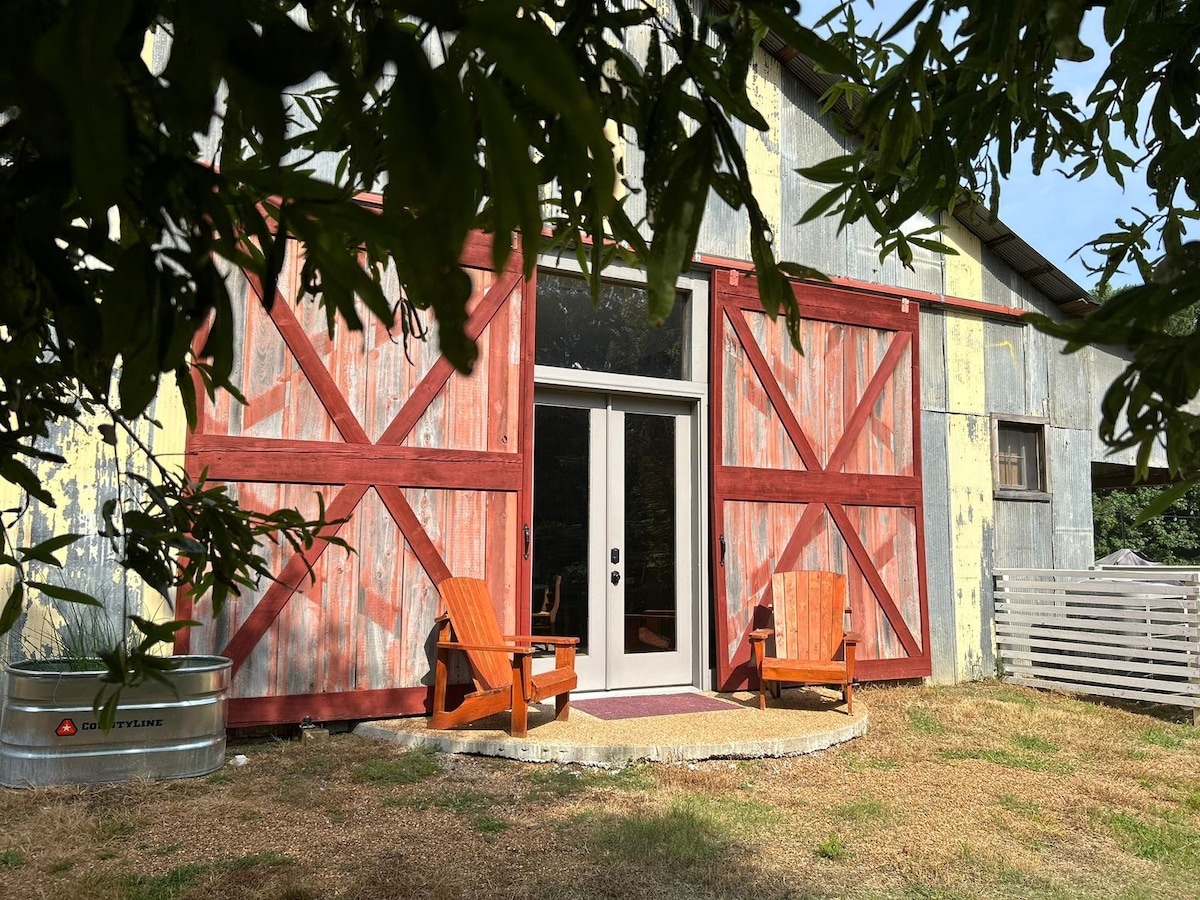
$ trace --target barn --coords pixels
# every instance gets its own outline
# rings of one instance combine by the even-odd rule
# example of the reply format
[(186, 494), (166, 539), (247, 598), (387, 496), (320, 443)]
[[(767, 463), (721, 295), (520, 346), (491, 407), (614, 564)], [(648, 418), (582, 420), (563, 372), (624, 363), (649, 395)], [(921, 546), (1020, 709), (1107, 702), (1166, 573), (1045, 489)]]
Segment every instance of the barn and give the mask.
[[(777, 237), (777, 255), (824, 271), (832, 281), (797, 281), (803, 355), (759, 304), (744, 219), (713, 197), (692, 270), (679, 282), (675, 312), (661, 329), (647, 325), (642, 276), (633, 268), (610, 267), (596, 308), (572, 260), (547, 256), (526, 280), (518, 254), (505, 271), (491, 271), (490, 235), (476, 235), (463, 252), (474, 286), (468, 329), (481, 351), (469, 377), (440, 357), (434, 320), (424, 342), (404, 342), (381, 324), (328, 334), (324, 312), (298, 288), (302, 247), (291, 247), (275, 298), (242, 272), (229, 272), (241, 352), (234, 375), (247, 404), (223, 396), (204, 407), (192, 433), (172, 392), (161, 393), (146, 440), (165, 459), (227, 486), (246, 506), (317, 513), (320, 503), (354, 553), (320, 540), (308, 553), (271, 545), (273, 580), (231, 602), (224, 616), (179, 637), (179, 652), (222, 653), (235, 661), (228, 723), (247, 726), (423, 714), (429, 705), (437, 582), (452, 574), (486, 579), (504, 629), (580, 637), (580, 690), (735, 689), (749, 683), (749, 634), (769, 606), (771, 573), (802, 567), (846, 574), (863, 680), (926, 678), (948, 683), (994, 673), (991, 571), (1004, 566), (1084, 567), (1092, 563), (1092, 464), (1119, 481), (1131, 460), (1106, 456), (1095, 435), (1100, 395), (1123, 362), (1096, 348), (1070, 356), (1022, 320), (1030, 310), (1061, 318), (1087, 312), (1086, 293), (1002, 223), (969, 206), (939, 217), (955, 256), (918, 251), (911, 269), (880, 257), (866, 224), (840, 231), (826, 219), (794, 226), (822, 189), (795, 171), (841, 152), (848, 139), (819, 114), (820, 76), (796, 53), (769, 35), (752, 67), (751, 94), (772, 130), (740, 134), (760, 201)], [(19, 521), (20, 536), (32, 542), (67, 530), (93, 535), (118, 471), (97, 436), (75, 429), (57, 437), (74, 474), (45, 473), (62, 500), (55, 510), (31, 502)], [(103, 540), (98, 536), (72, 548), (69, 566), (90, 590), (119, 603)], [(39, 602), (31, 608), (9, 654), (19, 656), (62, 623), (61, 613)], [(175, 615), (209, 620), (204, 598), (183, 596)], [(637, 146), (617, 146), (635, 186), (640, 164)], [(641, 200), (636, 192), (626, 199), (635, 221)]]

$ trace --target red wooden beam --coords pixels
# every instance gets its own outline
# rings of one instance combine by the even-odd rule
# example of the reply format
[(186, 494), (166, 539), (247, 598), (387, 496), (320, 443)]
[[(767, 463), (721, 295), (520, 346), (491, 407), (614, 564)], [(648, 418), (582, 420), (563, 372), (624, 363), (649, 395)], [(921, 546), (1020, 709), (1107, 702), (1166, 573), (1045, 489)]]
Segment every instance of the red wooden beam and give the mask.
[(895, 373), (899, 360), (911, 341), (911, 333), (906, 331), (895, 333), (883, 359), (864, 392), (850, 418), (846, 424), (842, 435), (828, 461), (826, 471), (830, 473), (836, 473), (841, 471), (886, 383)]
[(730, 323), (742, 346), (746, 356), (769, 398), (774, 409), (805, 466), (811, 471), (821, 471), (823, 467), (815, 451), (804, 433), (766, 359), (741, 311), (729, 308), (726, 312)]
[(293, 555), (220, 654), (233, 660), (232, 673), (236, 674), (252, 650), (291, 598), (299, 585), (329, 545), (328, 538), (336, 535), (350, 515), (370, 486), (365, 484), (350, 484), (343, 488), (326, 509), (327, 520), (331, 523), (321, 530), (320, 535), (311, 548)]

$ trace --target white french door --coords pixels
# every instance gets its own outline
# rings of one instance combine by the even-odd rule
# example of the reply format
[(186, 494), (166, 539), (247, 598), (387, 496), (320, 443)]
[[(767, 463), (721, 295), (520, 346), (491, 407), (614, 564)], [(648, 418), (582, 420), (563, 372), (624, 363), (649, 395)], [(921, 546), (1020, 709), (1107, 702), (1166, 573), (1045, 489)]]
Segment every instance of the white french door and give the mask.
[(635, 398), (598, 393), (539, 390), (535, 406), (532, 622), (535, 632), (580, 637), (577, 667), (582, 691), (691, 684), (695, 636), (695, 523), (693, 421), (695, 403), (648, 397)]

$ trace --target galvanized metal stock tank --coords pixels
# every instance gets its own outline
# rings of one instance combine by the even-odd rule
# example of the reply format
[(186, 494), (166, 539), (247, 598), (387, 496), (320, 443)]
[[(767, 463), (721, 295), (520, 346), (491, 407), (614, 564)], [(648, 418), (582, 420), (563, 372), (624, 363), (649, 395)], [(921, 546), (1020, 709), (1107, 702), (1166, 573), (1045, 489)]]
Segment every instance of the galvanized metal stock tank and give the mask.
[(114, 727), (108, 733), (100, 729), (92, 705), (102, 685), (97, 671), (68, 671), (69, 664), (61, 660), (26, 661), (6, 667), (7, 687), (0, 727), (0, 784), (15, 787), (123, 781), (138, 777), (179, 778), (208, 774), (223, 766), (226, 743), (226, 697), (231, 675), (231, 660), (217, 656), (180, 656), (180, 667), (166, 673), (169, 685), (149, 681), (123, 690)]

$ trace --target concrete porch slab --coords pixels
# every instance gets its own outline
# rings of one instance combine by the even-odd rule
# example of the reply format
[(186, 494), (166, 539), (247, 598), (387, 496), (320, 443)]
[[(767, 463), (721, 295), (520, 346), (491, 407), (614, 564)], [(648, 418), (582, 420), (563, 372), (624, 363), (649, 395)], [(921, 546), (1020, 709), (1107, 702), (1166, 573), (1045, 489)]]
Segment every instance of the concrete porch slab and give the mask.
[(426, 747), (448, 752), (507, 758), (530, 762), (574, 763), (614, 769), (645, 760), (668, 763), (719, 758), (754, 758), (796, 755), (819, 751), (867, 733), (869, 711), (858, 697), (854, 715), (847, 716), (837, 692), (813, 688), (785, 690), (780, 700), (771, 699), (767, 711), (757, 709), (757, 693), (711, 694), (738, 704), (736, 709), (604, 721), (573, 708), (567, 722), (555, 722), (552, 704), (530, 705), (528, 737), (519, 739), (507, 735), (508, 713), (490, 717), (454, 730), (429, 730), (426, 718), (418, 717), (362, 723), (353, 732), (367, 738), (397, 742), (410, 747)]

